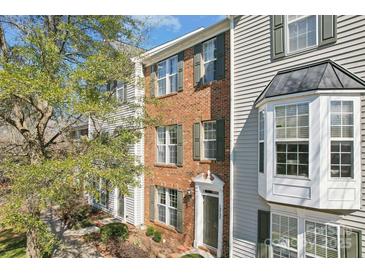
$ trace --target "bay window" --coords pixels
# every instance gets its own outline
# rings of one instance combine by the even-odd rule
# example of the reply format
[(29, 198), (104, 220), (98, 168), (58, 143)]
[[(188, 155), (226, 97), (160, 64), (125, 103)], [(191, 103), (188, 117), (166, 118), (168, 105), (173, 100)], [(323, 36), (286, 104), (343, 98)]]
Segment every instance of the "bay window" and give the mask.
[(159, 63), (158, 62), (157, 71), (158, 96), (161, 96), (172, 93), (177, 91), (177, 69), (178, 59), (177, 55), (172, 57), (171, 57)]
[(276, 175), (286, 175), (308, 177), (309, 173), (308, 160), (309, 147), (308, 143), (309, 139), (309, 107), (308, 103), (302, 103), (298, 104), (294, 104), (275, 107), (276, 148)]
[(204, 71), (203, 76), (204, 74), (204, 83), (208, 83), (214, 80), (215, 68), (215, 64), (216, 58), (215, 54), (216, 46), (216, 38), (212, 38), (214, 39), (209, 40), (204, 43), (203, 44), (203, 62), (204, 66), (203, 67)]
[(289, 53), (297, 51), (317, 45), (317, 15), (302, 16), (304, 15), (288, 15), (287, 18), (288, 45), (288, 51)]
[(160, 222), (176, 228), (177, 226), (177, 190), (160, 187), (158, 189), (158, 199), (157, 203), (158, 215), (158, 221)]
[(264, 142), (265, 132), (264, 127), (265, 129), (265, 120), (264, 115), (265, 115), (264, 111), (260, 111), (259, 114), (259, 172), (263, 173), (264, 171), (264, 159), (265, 153), (264, 151), (265, 147)]
[(217, 148), (216, 141), (216, 121), (209, 121), (207, 122), (203, 122), (203, 126), (204, 130), (203, 135), (203, 143), (204, 159), (215, 159), (216, 157)]
[(297, 218), (291, 217), (286, 216), (273, 213), (272, 216), (271, 237), (273, 257), (276, 258), (294, 258), (298, 256), (298, 247), (297, 243), (298, 231), (298, 222)]
[(353, 131), (353, 101), (343, 101), (337, 100), (335, 101), (331, 101), (331, 177), (346, 178), (353, 178)]
[(170, 164), (176, 164), (177, 162), (177, 128), (175, 124), (174, 126), (160, 127), (157, 128), (157, 163)]

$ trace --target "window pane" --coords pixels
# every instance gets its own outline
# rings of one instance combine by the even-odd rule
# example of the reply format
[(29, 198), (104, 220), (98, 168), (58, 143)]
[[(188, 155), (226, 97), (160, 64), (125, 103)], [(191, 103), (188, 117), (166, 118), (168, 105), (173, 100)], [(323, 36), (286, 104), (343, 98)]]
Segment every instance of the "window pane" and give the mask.
[(158, 188), (158, 203), (161, 204), (166, 204), (166, 197), (165, 190), (166, 192), (165, 188)]
[(340, 177), (340, 166), (338, 165), (331, 165), (331, 177)]
[(169, 145), (169, 154), (170, 158), (169, 159), (169, 163), (174, 164), (178, 163), (177, 162), (177, 146), (175, 145)]
[(158, 81), (158, 94), (159, 96), (167, 94), (166, 93), (166, 78), (163, 79), (159, 80)]
[(259, 145), (259, 172), (264, 172), (264, 144), (262, 141)]
[(298, 129), (298, 138), (305, 138), (305, 139), (309, 138), (309, 128), (307, 127), (302, 127)]
[(296, 176), (297, 174), (297, 167), (299, 166), (295, 165), (287, 165), (287, 175), (291, 175)]
[(166, 207), (161, 205), (158, 205), (158, 220), (163, 223), (166, 223)]
[(166, 146), (164, 145), (159, 145), (157, 146), (158, 150), (158, 162), (161, 163), (165, 163), (166, 161)]
[(333, 113), (331, 115), (331, 124), (332, 126), (337, 125), (341, 125), (341, 114)]
[(170, 205), (168, 206), (175, 208), (177, 208), (177, 190), (173, 189), (169, 189), (169, 193)]
[(204, 78), (204, 82), (206, 83), (210, 82), (214, 80), (214, 61), (211, 61), (211, 62), (204, 64), (205, 71)]
[(286, 163), (286, 153), (277, 153), (277, 162), (280, 163)]
[(177, 210), (175, 209), (169, 208), (169, 225), (174, 226), (172, 227), (177, 227)]
[(204, 157), (207, 159), (215, 159), (216, 157), (216, 141), (204, 141)]
[(170, 83), (170, 92), (174, 92), (177, 91), (177, 74), (175, 74), (169, 77)]
[(352, 113), (353, 111), (353, 102), (351, 101), (343, 101), (342, 104), (342, 110), (343, 112), (347, 112)]
[(169, 127), (170, 144), (177, 144), (177, 128), (176, 126), (173, 126)]
[(353, 126), (343, 126), (342, 129), (342, 137), (346, 138), (347, 137), (353, 137)]
[(276, 117), (285, 117), (285, 106), (280, 106), (275, 108), (276, 112)]
[(277, 164), (277, 174), (282, 175), (286, 175), (286, 165), (284, 164)]
[(166, 75), (166, 61), (162, 62), (161, 61), (158, 65), (158, 69), (157, 74), (159, 79), (165, 77)]
[(170, 69), (169, 74), (176, 74), (177, 72), (177, 57), (174, 57), (169, 59), (170, 65)]
[(158, 127), (160, 128), (157, 128), (158, 138), (158, 144), (166, 144), (165, 134), (166, 130), (166, 129), (162, 127)]

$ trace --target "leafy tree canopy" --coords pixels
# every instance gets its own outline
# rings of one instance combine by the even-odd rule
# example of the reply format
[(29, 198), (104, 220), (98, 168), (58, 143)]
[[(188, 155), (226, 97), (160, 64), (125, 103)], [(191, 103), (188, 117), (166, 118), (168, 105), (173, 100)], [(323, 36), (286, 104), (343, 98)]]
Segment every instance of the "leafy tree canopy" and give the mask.
[[(29, 257), (39, 257), (50, 253), (53, 238), (41, 219), (41, 213), (52, 205), (65, 206), (77, 195), (82, 196), (85, 191), (97, 195), (92, 182), (101, 178), (108, 181), (111, 188), (116, 187), (126, 194), (129, 185), (137, 185), (136, 177), (142, 172), (143, 167), (128, 151), (128, 147), (139, 140), (141, 127), (145, 121), (144, 112), (137, 100), (129, 105), (142, 115), (113, 132), (105, 133), (99, 125), (108, 120), (118, 107), (118, 103), (115, 99), (115, 89), (106, 89), (106, 84), (117, 80), (127, 84), (135, 83), (134, 72), (136, 59), (142, 51), (137, 47), (142, 37), (143, 23), (128, 16), (0, 16), (0, 172), (9, 180), (11, 189), (1, 210), (1, 223), (27, 232), (27, 251)], [(73, 140), (71, 133), (78, 125), (87, 123), (88, 119), (96, 126), (91, 139)]]

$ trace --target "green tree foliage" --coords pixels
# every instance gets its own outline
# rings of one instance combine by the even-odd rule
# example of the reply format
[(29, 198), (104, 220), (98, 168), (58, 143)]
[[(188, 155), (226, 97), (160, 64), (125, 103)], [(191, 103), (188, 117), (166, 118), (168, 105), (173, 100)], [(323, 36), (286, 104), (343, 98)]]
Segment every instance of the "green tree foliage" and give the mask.
[[(106, 84), (116, 80), (126, 83), (134, 83), (134, 64), (131, 60), (141, 53), (137, 46), (143, 30), (143, 23), (126, 16), (0, 16), (0, 136), (0, 171), (10, 182), (10, 191), (1, 207), (0, 218), (2, 224), (27, 233), (27, 256), (32, 257), (49, 256), (55, 240), (50, 231), (42, 220), (42, 212), (54, 205), (64, 209), (77, 197), (81, 198), (86, 191), (97, 196), (94, 183), (100, 178), (107, 180), (110, 188), (118, 187), (122, 193), (127, 193), (128, 185), (137, 185), (136, 177), (141, 173), (143, 168), (134, 157), (128, 153), (128, 147), (136, 142), (140, 136), (140, 130), (146, 121), (141, 104), (133, 102), (133, 107), (142, 114), (141, 116), (112, 132), (106, 133), (96, 126), (107, 119), (118, 107), (114, 89), (105, 89)], [(71, 129), (89, 119), (95, 125), (95, 130), (91, 139), (84, 138), (76, 141), (71, 138)]]

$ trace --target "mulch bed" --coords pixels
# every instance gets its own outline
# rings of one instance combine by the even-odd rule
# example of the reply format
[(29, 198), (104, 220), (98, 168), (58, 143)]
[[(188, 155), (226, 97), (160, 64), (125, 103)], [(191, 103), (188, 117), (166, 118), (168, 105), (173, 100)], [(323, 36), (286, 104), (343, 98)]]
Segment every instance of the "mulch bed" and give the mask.
[(91, 241), (103, 257), (130, 258), (172, 258), (181, 257), (181, 254), (188, 250), (187, 248), (182, 246), (177, 242), (172, 239), (166, 239), (162, 242), (158, 243), (152, 240), (153, 239), (145, 235), (146, 231), (135, 228), (134, 226), (128, 225), (129, 231), (129, 235), (128, 239), (124, 242), (116, 240), (112, 240), (105, 244), (100, 241), (99, 236), (95, 234), (86, 238), (85, 241)]

